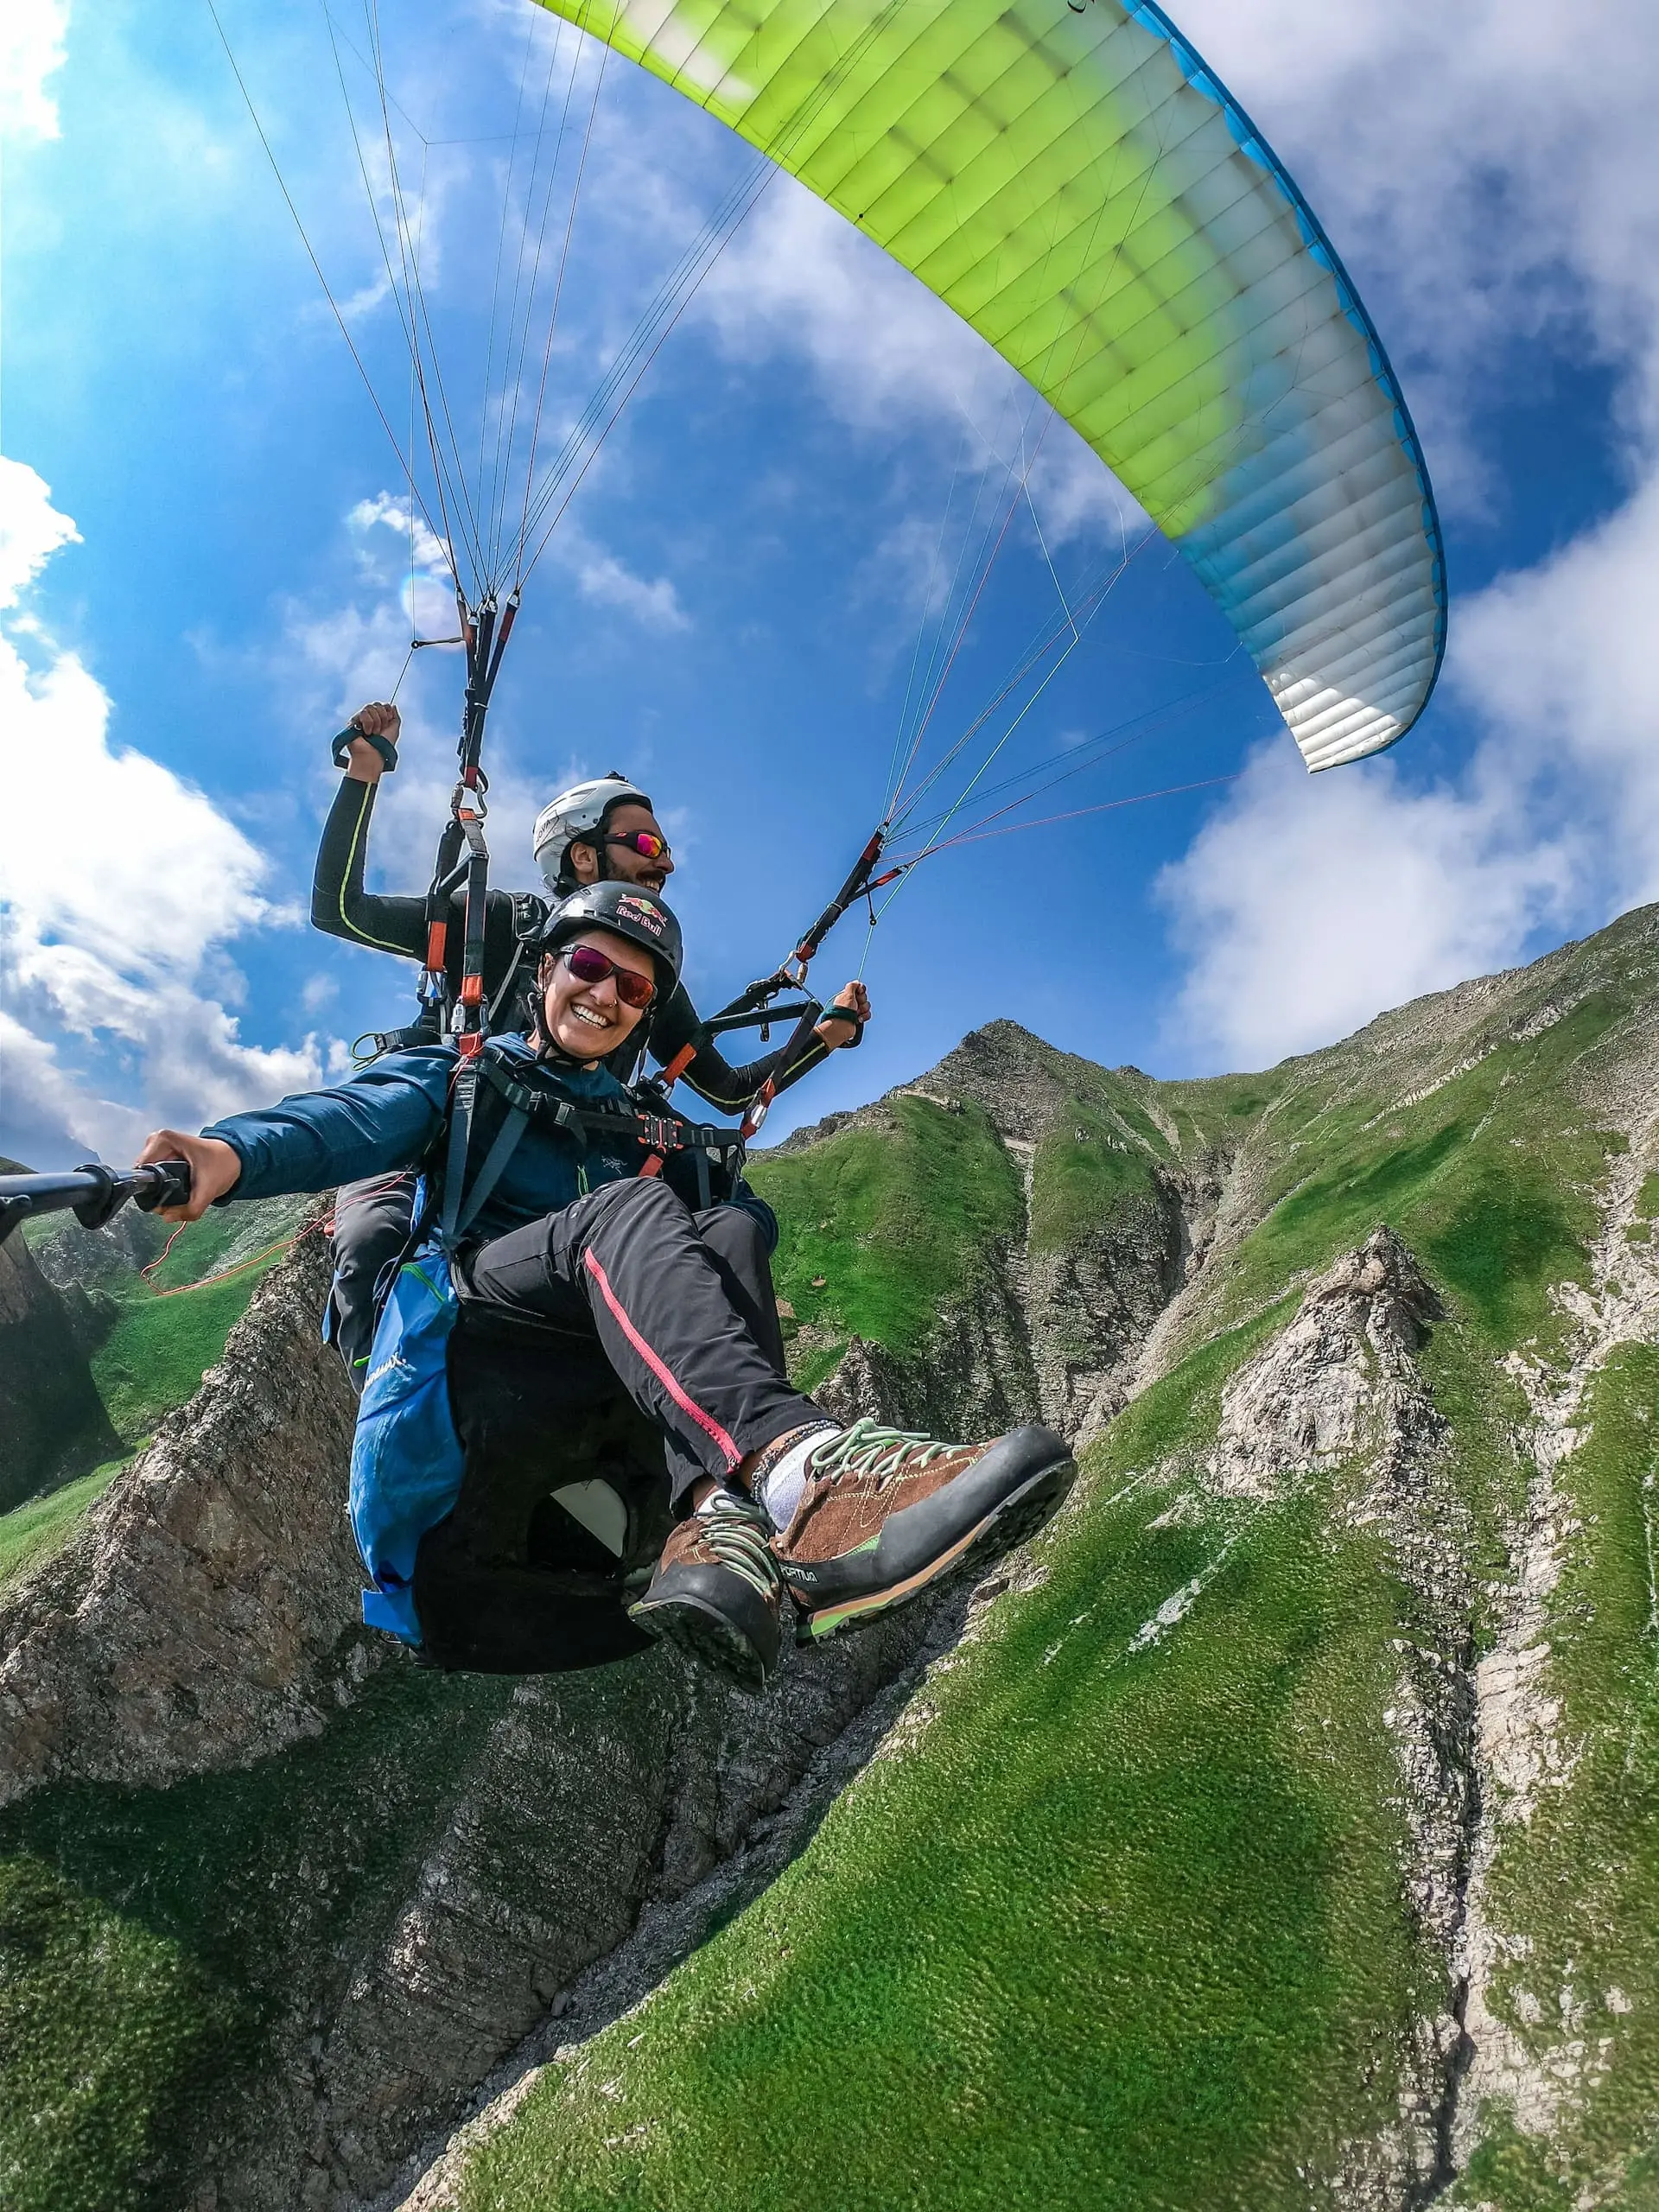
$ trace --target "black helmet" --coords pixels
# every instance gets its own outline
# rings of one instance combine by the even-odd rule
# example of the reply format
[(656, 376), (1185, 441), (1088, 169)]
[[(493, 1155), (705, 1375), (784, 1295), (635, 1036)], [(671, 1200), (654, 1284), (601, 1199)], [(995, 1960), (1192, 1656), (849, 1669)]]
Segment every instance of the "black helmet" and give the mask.
[(538, 949), (548, 952), (590, 929), (603, 929), (640, 946), (652, 955), (658, 968), (659, 994), (667, 995), (678, 981), (683, 958), (682, 932), (677, 918), (658, 894), (641, 886), (618, 880), (606, 880), (579, 888), (551, 910), (540, 934)]

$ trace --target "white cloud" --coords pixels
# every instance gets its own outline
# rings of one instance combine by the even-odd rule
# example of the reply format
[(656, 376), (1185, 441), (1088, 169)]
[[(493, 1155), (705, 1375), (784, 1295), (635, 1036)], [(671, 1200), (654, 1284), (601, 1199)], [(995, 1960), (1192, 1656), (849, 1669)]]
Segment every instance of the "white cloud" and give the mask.
[[(567, 515), (549, 543), (549, 564), (571, 576), (582, 597), (591, 603), (615, 607), (651, 630), (681, 632), (691, 626), (671, 579), (642, 577), (619, 556), (591, 537), (572, 517)], [(413, 567), (403, 587), (401, 623), (413, 621), (416, 635), (454, 635), (455, 611), (450, 562), (442, 543), (417, 512), (413, 524)], [(410, 502), (406, 497), (384, 492), (358, 503), (346, 516), (347, 527), (360, 538), (382, 527), (402, 541), (407, 567), (410, 542)], [(372, 560), (367, 568), (372, 579), (385, 584), (384, 563)], [(385, 610), (378, 609), (373, 620), (378, 632), (385, 630)], [(353, 610), (353, 620), (361, 626), (365, 619)]]
[(1608, 896), (1625, 899), (1659, 894), (1659, 700), (1654, 690), (1652, 644), (1656, 579), (1659, 577), (1659, 472), (1646, 477), (1626, 505), (1539, 566), (1503, 577), (1458, 609), (1449, 669), (1455, 688), (1487, 719), (1492, 731), (1481, 754), (1492, 773), (1530, 779), (1553, 812), (1597, 822)]
[(1659, 895), (1659, 702), (1652, 693), (1649, 645), (1652, 579), (1659, 571), (1659, 481), (1648, 481), (1626, 507), (1535, 569), (1503, 579), (1458, 610), (1446, 682), (1483, 721), (1486, 733), (1461, 775), (1425, 792), (1408, 786), (1404, 754), (1309, 779), (1284, 740), (1257, 753), (1236, 795), (1160, 882), (1189, 973), (1170, 1027), (1191, 1048), (1254, 1065), (1329, 1040), (1393, 1003), (1522, 957), (1540, 931), (1562, 935)]
[(549, 558), (571, 575), (582, 597), (593, 604), (617, 608), (649, 629), (668, 633), (683, 632), (691, 626), (671, 579), (641, 577), (616, 555), (594, 541), (568, 516), (550, 543)]
[(361, 535), (377, 527), (388, 528), (404, 541), (414, 572), (442, 582), (448, 594), (448, 604), (453, 612), (452, 568), (445, 546), (418, 512), (411, 518), (410, 497), (383, 492), (357, 503), (346, 515), (347, 527)]
[(1009, 402), (1023, 393), (1027, 413), (1032, 397), (1010, 367), (924, 285), (794, 180), (781, 175), (702, 283), (696, 308), (730, 355), (749, 361), (791, 352), (810, 359), (829, 404), (842, 420), (865, 429), (943, 423), (953, 435), (958, 421), (969, 421), (987, 444), (1007, 434)]
[(62, 1166), (85, 1157), (131, 1158), (152, 1124), (141, 1112), (99, 1095), (65, 1070), (54, 1046), (0, 1008), (0, 1073), (3, 1074), (6, 1135), (4, 1150), (29, 1166)]
[(22, 0), (0, 12), (0, 134), (36, 138), (56, 138), (59, 135), (59, 113), (45, 81), (63, 65), (69, 14), (68, 0)]
[(0, 753), (9, 789), (39, 791), (38, 805), (18, 810), (7, 841), (6, 897), (22, 938), (24, 973), (64, 976), (60, 1008), (72, 1027), (103, 1026), (113, 1017), (97, 1005), (93, 974), (150, 980), (194, 968), (205, 945), (269, 918), (257, 887), (264, 868), (260, 855), (203, 794), (140, 752), (111, 749), (108, 742), (109, 700), (74, 655), (58, 652), (41, 676), (32, 677), (20, 652), (0, 647)]
[(81, 542), (74, 523), (52, 507), (50, 489), (34, 469), (0, 454), (0, 608), (12, 608), (56, 550), (67, 543)]
[(1168, 1027), (1210, 1064), (1255, 1067), (1331, 1042), (1388, 1006), (1505, 963), (1533, 926), (1561, 912), (1579, 856), (1558, 843), (1531, 842), (1516, 810), (1497, 790), (1410, 791), (1388, 760), (1310, 780), (1287, 741), (1271, 741), (1254, 754), (1234, 803), (1211, 822), (1159, 884), (1189, 972)]
[[(56, 647), (25, 619), (0, 640), (0, 780), (22, 800), (8, 815), (3, 852), (5, 975), (13, 998), (6, 1039), (6, 1114), (40, 1142), (129, 1143), (138, 1120), (195, 1122), (316, 1078), (320, 1063), (315, 1044), (271, 1051), (247, 1046), (224, 1001), (241, 987), (220, 948), (240, 932), (283, 918), (262, 894), (263, 856), (203, 793), (137, 749), (111, 747), (109, 696), (73, 653)], [(34, 472), (13, 462), (0, 477), (0, 546), (12, 550), (9, 576), (22, 582), (75, 533)], [(143, 1098), (140, 1109), (115, 1106), (100, 1094), (119, 1064), (119, 1089)], [(93, 1073), (84, 1077), (66, 1063), (60, 1038), (79, 1038)], [(18, 639), (29, 641), (41, 666), (32, 667)]]
[(1423, 0), (1260, 0), (1247, 14), (1218, 0), (1186, 0), (1182, 26), (1248, 105), (1309, 192), (1360, 283), (1407, 382), (1443, 506), (1492, 511), (1504, 496), (1478, 449), (1497, 361), (1522, 346), (1616, 366), (1628, 503), (1554, 555), (1453, 605), (1440, 728), (1460, 706), (1474, 734), (1467, 760), (1431, 789), (1413, 788), (1416, 740), (1381, 762), (1307, 780), (1285, 741), (1256, 758), (1236, 794), (1160, 884), (1189, 971), (1168, 1029), (1185, 1053), (1254, 1063), (1327, 1040), (1403, 998), (1529, 956), (1541, 939), (1599, 925), (1628, 905), (1659, 895), (1659, 722), (1649, 666), (1653, 576), (1659, 571), (1659, 168), (1651, 153), (1659, 51), (1643, 0), (1603, 0), (1576, 14), (1533, 0), (1484, 0), (1452, 10)]

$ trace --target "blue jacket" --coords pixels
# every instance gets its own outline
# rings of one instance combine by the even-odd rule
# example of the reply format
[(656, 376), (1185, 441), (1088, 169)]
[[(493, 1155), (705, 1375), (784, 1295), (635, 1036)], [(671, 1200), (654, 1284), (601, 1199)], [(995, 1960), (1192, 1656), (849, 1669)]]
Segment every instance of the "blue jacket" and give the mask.
[[(243, 1163), (239, 1181), (219, 1204), (315, 1191), (418, 1166), (427, 1160), (442, 1128), (459, 1057), (454, 1046), (441, 1043), (390, 1054), (342, 1084), (284, 1098), (274, 1106), (227, 1117), (201, 1132), (230, 1144)], [(584, 1155), (569, 1134), (538, 1119), (527, 1128), (472, 1229), (483, 1238), (497, 1236), (569, 1205), (581, 1194), (577, 1169), (584, 1166), (588, 1187), (637, 1175), (645, 1155), (624, 1135), (613, 1152), (591, 1133)], [(539, 1063), (522, 1035), (493, 1037), (486, 1050), (516, 1076), (538, 1066), (543, 1082), (574, 1103), (595, 1105), (626, 1097), (623, 1085), (607, 1069)], [(776, 1218), (764, 1200), (740, 1182), (733, 1200), (757, 1217), (773, 1250), (779, 1236)]]
[[(229, 1144), (242, 1161), (242, 1176), (223, 1203), (315, 1191), (416, 1166), (426, 1160), (441, 1132), (459, 1058), (454, 1045), (441, 1044), (391, 1053), (341, 1084), (285, 1098), (275, 1106), (230, 1116), (201, 1132)], [(577, 1172), (583, 1157), (569, 1133), (538, 1120), (528, 1127), (474, 1227), (486, 1237), (499, 1236), (571, 1204), (580, 1193)], [(596, 1104), (625, 1097), (623, 1087), (608, 1070), (542, 1065), (544, 1081), (574, 1103)], [(584, 1161), (589, 1186), (635, 1175), (643, 1155), (626, 1142), (607, 1152), (592, 1137)], [(516, 1076), (537, 1064), (524, 1039), (511, 1034), (493, 1039), (489, 1050)]]

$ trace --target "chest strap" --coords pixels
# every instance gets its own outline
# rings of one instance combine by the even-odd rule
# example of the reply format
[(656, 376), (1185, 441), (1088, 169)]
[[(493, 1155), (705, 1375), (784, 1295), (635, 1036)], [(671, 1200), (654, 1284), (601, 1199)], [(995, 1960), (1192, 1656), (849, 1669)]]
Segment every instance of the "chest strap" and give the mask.
[(637, 1142), (652, 1153), (663, 1154), (682, 1149), (740, 1156), (743, 1149), (740, 1132), (730, 1128), (689, 1122), (668, 1109), (658, 1113), (632, 1103), (580, 1105), (518, 1081), (486, 1054), (479, 1064), (478, 1078), (488, 1084), (511, 1110), (564, 1129), (583, 1150), (595, 1136)]

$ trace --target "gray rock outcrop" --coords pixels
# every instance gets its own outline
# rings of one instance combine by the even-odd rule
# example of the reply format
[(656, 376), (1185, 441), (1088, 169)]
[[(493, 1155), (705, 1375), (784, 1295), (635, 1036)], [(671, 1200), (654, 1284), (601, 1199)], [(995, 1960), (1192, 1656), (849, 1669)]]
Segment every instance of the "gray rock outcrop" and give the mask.
[(75, 1778), (147, 1785), (267, 1754), (320, 1727), (344, 1690), (345, 1669), (361, 1663), (361, 1638), (351, 1633), (359, 1576), (345, 1515), (343, 1478), (354, 1408), (336, 1358), (319, 1340), (316, 1323), (328, 1276), (325, 1242), (315, 1224), (260, 1290), (194, 1402), (167, 1419), (152, 1446), (121, 1473), (70, 1546), (0, 1606), (0, 1805), (49, 1780)]
[(102, 1228), (87, 1230), (68, 1217), (54, 1217), (34, 1250), (42, 1273), (60, 1290), (76, 1286), (122, 1288), (130, 1285), (133, 1276), (160, 1255), (167, 1242), (168, 1228), (155, 1215), (125, 1205)]
[(1308, 1285), (1295, 1319), (1233, 1376), (1223, 1395), (1221, 1420), (1209, 1471), (1222, 1494), (1268, 1502), (1283, 1495), (1291, 1478), (1310, 1469), (1333, 1466), (1369, 1447), (1385, 1452), (1419, 1440), (1419, 1431), (1436, 1426), (1414, 1360), (1427, 1324), (1440, 1313), (1438, 1300), (1409, 1252), (1387, 1226), (1379, 1226), (1363, 1247), (1343, 1255)]

